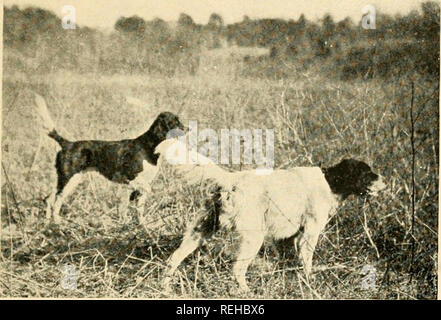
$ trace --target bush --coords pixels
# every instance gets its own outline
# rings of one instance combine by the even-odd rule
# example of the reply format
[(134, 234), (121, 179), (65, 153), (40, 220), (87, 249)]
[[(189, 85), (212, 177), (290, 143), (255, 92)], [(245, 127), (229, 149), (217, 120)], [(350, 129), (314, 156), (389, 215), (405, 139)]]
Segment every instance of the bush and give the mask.
[(347, 80), (361, 77), (366, 78), (372, 78), (377, 77), (384, 78), (399, 77), (408, 73), (413, 70), (425, 75), (439, 77), (439, 54), (434, 52), (433, 45), (422, 44), (418, 42), (400, 41), (383, 42), (372, 45), (367, 42), (350, 48), (336, 59), (336, 64), (339, 70), (341, 78)]

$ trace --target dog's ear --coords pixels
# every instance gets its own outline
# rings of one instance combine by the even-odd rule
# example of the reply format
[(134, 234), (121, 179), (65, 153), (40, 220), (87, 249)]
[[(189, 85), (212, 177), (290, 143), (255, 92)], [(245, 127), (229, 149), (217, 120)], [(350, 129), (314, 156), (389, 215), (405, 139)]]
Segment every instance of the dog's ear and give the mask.
[[(161, 112), (151, 126), (149, 130), (151, 134), (155, 137), (157, 141), (161, 141), (167, 138), (167, 134), (170, 134), (174, 136), (180, 136), (179, 131), (183, 131), (184, 127), (177, 116), (170, 112)], [(176, 130), (170, 133), (173, 129), (177, 129)]]
[(351, 172), (353, 168), (352, 159), (344, 159), (341, 161), (336, 165), (330, 168), (329, 169), (334, 173), (332, 174), (337, 175), (341, 177), (346, 176)]
[(365, 189), (362, 184), (360, 180), (362, 171), (361, 162), (354, 159), (343, 159), (341, 162), (334, 166), (326, 169), (323, 171), (328, 182), (333, 192), (337, 194), (342, 195), (344, 199), (351, 194), (357, 194), (361, 193)]

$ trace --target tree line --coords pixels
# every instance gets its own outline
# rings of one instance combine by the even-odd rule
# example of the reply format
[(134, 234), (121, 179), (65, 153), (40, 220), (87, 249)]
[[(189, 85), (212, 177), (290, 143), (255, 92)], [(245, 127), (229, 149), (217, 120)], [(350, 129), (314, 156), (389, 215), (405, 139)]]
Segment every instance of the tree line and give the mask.
[(254, 71), (261, 76), (263, 70), (271, 76), (288, 76), (293, 70), (283, 69), (284, 62), (297, 66), (296, 70), (305, 69), (319, 60), (332, 71), (338, 70), (338, 74), (345, 79), (361, 77), (386, 77), (408, 72), (410, 66), (418, 72), (439, 77), (439, 4), (435, 2), (426, 2), (421, 5), (421, 10), (415, 10), (404, 16), (392, 16), (377, 12), (375, 29), (364, 29), (360, 22), (355, 23), (349, 18), (336, 22), (329, 13), (317, 22), (310, 21), (302, 14), (297, 20), (271, 19), (252, 19), (245, 15), (240, 22), (226, 25), (219, 14), (213, 13), (206, 24), (197, 24), (189, 15), (182, 13), (175, 26), (159, 18), (147, 21), (138, 16), (120, 17), (115, 23), (112, 32), (107, 33), (86, 27), (78, 27), (73, 30), (64, 30), (61, 26), (61, 19), (52, 12), (31, 6), (21, 10), (16, 6), (4, 7), (4, 43), (7, 54), (5, 59), (9, 59), (19, 68), (46, 72), (61, 69), (75, 70), (79, 72), (122, 73), (156, 73), (168, 75), (179, 73), (195, 74), (198, 69), (201, 50), (218, 48), (228, 45), (248, 47), (266, 47), (270, 53), (267, 57), (245, 57), (248, 75), (252, 76)]

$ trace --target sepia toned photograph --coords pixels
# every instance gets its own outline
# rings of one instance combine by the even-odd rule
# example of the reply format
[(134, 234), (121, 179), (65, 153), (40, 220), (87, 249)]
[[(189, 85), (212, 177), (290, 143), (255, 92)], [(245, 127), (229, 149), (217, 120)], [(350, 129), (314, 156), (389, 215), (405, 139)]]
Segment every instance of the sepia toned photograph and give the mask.
[[(1, 202), (0, 227), (0, 299), (34, 298), (187, 299), (356, 300), (437, 300), (438, 293), (440, 1), (402, 0), (305, 1), (229, 0), (4, 0), (2, 21)], [(264, 306), (255, 306), (254, 312), (264, 314)], [(183, 307), (177, 314), (196, 314)]]

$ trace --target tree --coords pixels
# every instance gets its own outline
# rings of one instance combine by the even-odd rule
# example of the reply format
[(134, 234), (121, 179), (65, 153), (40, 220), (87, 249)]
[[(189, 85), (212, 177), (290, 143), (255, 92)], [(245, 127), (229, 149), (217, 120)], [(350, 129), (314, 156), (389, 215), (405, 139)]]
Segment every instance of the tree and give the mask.
[(157, 18), (155, 18), (155, 19), (146, 23), (146, 38), (150, 41), (154, 41), (160, 43), (158, 44), (162, 44), (168, 41), (171, 37), (171, 33), (170, 29), (168, 25), (164, 20)]
[(55, 14), (49, 11), (34, 7), (29, 7), (21, 11), (17, 6), (12, 6), (9, 10), (8, 6), (4, 8), (4, 20), (3, 24), (4, 28), (4, 42), (6, 45), (17, 46), (21, 46), (25, 44), (30, 45), (34, 45), (38, 42), (44, 39), (46, 41), (53, 41), (55, 38), (60, 39), (60, 42), (65, 42), (61, 35), (64, 33), (60, 27), (62, 21)]
[(304, 15), (305, 14), (301, 14), (297, 22), (297, 25), (299, 29), (304, 29), (307, 23), (307, 21)]
[(440, 19), (440, 7), (438, 3), (430, 1), (431, 2), (426, 2), (422, 4), (423, 20), (422, 26), (424, 35), (423, 36), (428, 39), (439, 39)]
[(205, 44), (208, 48), (217, 48), (221, 47), (221, 37), (224, 30), (224, 25), (223, 18), (218, 14), (212, 13), (206, 26), (203, 28), (204, 30), (202, 37)]
[(184, 13), (181, 13), (178, 20), (178, 26), (181, 27), (185, 28), (190, 27), (194, 27), (195, 25), (195, 24), (192, 18), (188, 15)]
[(223, 18), (218, 14), (216, 13), (212, 13), (209, 19), (207, 26), (212, 29), (218, 30), (223, 28), (224, 24)]
[(344, 37), (348, 37), (351, 41), (352, 40), (356, 37), (355, 36), (354, 24), (351, 18), (347, 17), (345, 19), (338, 22), (335, 28), (335, 32), (340, 35)]
[(120, 17), (115, 24), (115, 30), (129, 34), (141, 36), (145, 31), (146, 27), (146, 22), (141, 18), (135, 15), (136, 16), (133, 16), (128, 18), (124, 17)]
[(327, 14), (326, 14), (323, 19), (323, 27), (322, 25), (323, 31), (323, 36), (326, 38), (330, 38), (334, 36), (335, 32), (335, 24), (331, 15)]

